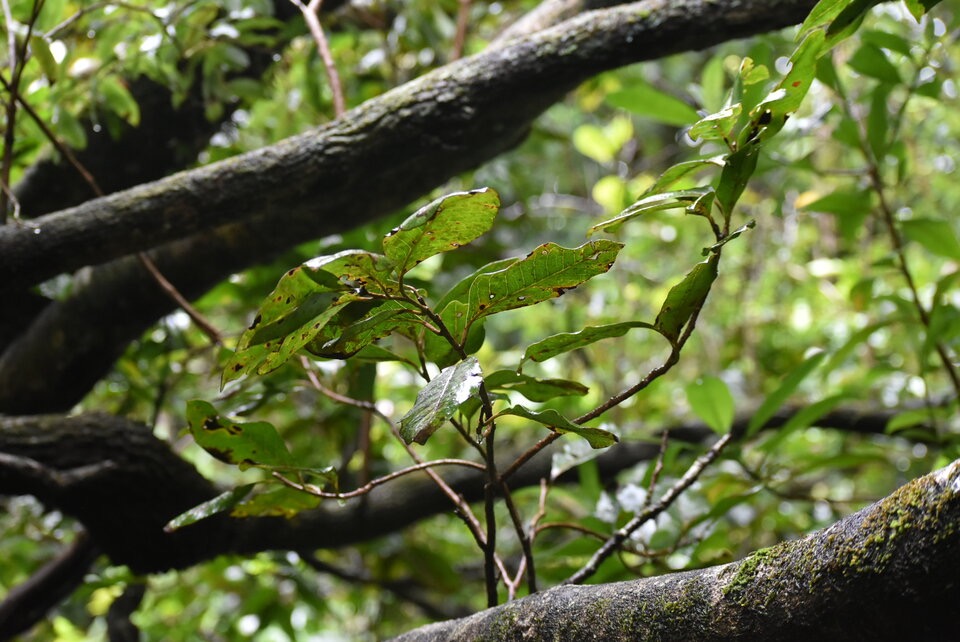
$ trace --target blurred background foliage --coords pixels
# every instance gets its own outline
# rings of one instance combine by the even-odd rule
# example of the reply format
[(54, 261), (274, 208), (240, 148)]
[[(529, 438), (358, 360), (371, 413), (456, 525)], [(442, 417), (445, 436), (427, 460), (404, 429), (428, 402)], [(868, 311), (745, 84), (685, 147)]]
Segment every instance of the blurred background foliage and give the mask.
[[(946, 2), (918, 23), (896, 2), (875, 8), (859, 32), (824, 62), (803, 107), (768, 148), (741, 202), (738, 225), (754, 218), (758, 226), (726, 249), (718, 280), (679, 366), (640, 396), (604, 415), (604, 424), (626, 440), (656, 440), (661, 428), (696, 421), (685, 388), (702, 377), (717, 376), (732, 393), (738, 415), (746, 416), (816, 349), (828, 355), (790, 401), (824, 410), (841, 405), (872, 411), (907, 408), (878, 436), (817, 428), (814, 420), (748, 440), (731, 451), (594, 579), (610, 581), (720, 563), (833, 522), (914, 477), (960, 456), (960, 425), (949, 379), (932, 346), (938, 340), (955, 356), (960, 342), (957, 289), (960, 119), (957, 80), (959, 11)], [(22, 96), (63, 142), (82, 149), (85, 117), (117, 137), (141, 115), (128, 86), (141, 73), (172, 89), (175, 102), (200, 85), (207, 119), (222, 123), (196, 161), (211, 162), (266, 145), (332, 119), (331, 94), (315, 44), (291, 7), (264, 1), (198, 0), (148, 4), (47, 0), (32, 21), (32, 0), (11, 0), (2, 32), (29, 39), (32, 56), (23, 71)], [(134, 618), (147, 639), (373, 640), (484, 606), (482, 560), (469, 534), (454, 517), (438, 517), (416, 527), (348, 550), (320, 551), (309, 561), (289, 552), (219, 560), (182, 572), (138, 579), (101, 561), (85, 586), (27, 639), (105, 640), (105, 611), (126, 582), (146, 581), (150, 590)], [(547, 111), (524, 144), (433, 194), (490, 185), (502, 195), (503, 207), (492, 232), (467, 248), (429, 260), (417, 275), (435, 296), (488, 260), (524, 254), (543, 241), (579, 246), (588, 228), (628, 206), (668, 165), (717, 152), (686, 137), (685, 126), (718, 109), (744, 56), (780, 75), (794, 46), (792, 30), (599, 75)], [(376, 421), (361, 431), (362, 413), (319, 395), (297, 363), (218, 391), (220, 369), (230, 351), (216, 348), (178, 312), (146, 332), (79, 408), (111, 411), (148, 422), (209, 477), (228, 485), (257, 478), (215, 461), (194, 445), (185, 432), (185, 403), (197, 398), (215, 401), (220, 412), (274, 423), (301, 460), (337, 467), (347, 482), (407, 465), (406, 454)], [(653, 320), (668, 291), (695, 264), (712, 237), (703, 219), (672, 211), (649, 214), (621, 229), (624, 250), (613, 271), (552, 302), (491, 318), (479, 357), (485, 371), (516, 367), (527, 344), (558, 332), (629, 319)], [(454, 58), (459, 2), (356, 1), (323, 18), (350, 107)], [(587, 533), (607, 534), (645, 502), (652, 465), (642, 463), (608, 482), (589, 460), (579, 468), (579, 483), (551, 488), (535, 545), (542, 584), (560, 581), (581, 565), (600, 543)], [(655, 332), (639, 329), (540, 364), (525, 364), (526, 373), (577, 380), (591, 388), (587, 397), (566, 397), (549, 404), (571, 417), (586, 411), (662, 361), (669, 347)], [(236, 339), (283, 271), (312, 257), (354, 247), (378, 250), (380, 237), (421, 203), (341, 236), (309, 241), (272, 262), (233, 276), (202, 297), (197, 308), (228, 336)], [(24, 499), (3, 500), (0, 593), (15, 587), (73, 536), (72, 521)], [(480, 51), (534, 2), (470, 2), (465, 52)], [(420, 383), (394, 364), (379, 364), (373, 398), (396, 419), (412, 405)], [(37, 159), (52, 152), (38, 124), (21, 112), (13, 124), (12, 184)], [(881, 215), (873, 168), (905, 242), (905, 257), (932, 323), (921, 324)], [(331, 361), (318, 365), (324, 385), (345, 394), (363, 393), (363, 369)], [(682, 475), (699, 448), (673, 443), (667, 449), (660, 487)], [(543, 428), (518, 421), (501, 429), (517, 450), (543, 436)], [(464, 456), (457, 440), (434, 438), (422, 451), (429, 457)], [(526, 489), (515, 498), (526, 517), (538, 511), (540, 489)], [(575, 439), (568, 440), (571, 457), (585, 454)]]

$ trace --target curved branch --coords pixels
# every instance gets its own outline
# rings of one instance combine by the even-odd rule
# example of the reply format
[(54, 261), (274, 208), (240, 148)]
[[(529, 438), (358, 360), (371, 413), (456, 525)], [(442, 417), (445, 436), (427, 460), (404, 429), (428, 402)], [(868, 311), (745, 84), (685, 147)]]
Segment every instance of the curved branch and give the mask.
[(24, 582), (10, 590), (0, 604), (0, 640), (6, 640), (25, 632), (46, 616), (49, 611), (70, 594), (83, 582), (85, 576), (100, 553), (88, 536), (81, 534), (73, 544)]
[[(97, 545), (115, 564), (127, 564), (137, 573), (183, 568), (229, 553), (247, 554), (268, 550), (309, 550), (347, 546), (396, 532), (422, 519), (451, 511), (450, 501), (424, 473), (413, 474), (372, 491), (361, 500), (342, 504), (327, 502), (293, 520), (272, 517), (236, 519), (221, 514), (170, 533), (163, 532), (166, 523), (181, 512), (215, 496), (218, 490), (141, 424), (104, 414), (90, 414), (73, 417), (39, 416), (0, 419), (0, 495), (30, 494), (81, 521)], [(657, 457), (658, 444), (637, 441), (613, 446), (596, 460), (602, 476), (609, 479), (626, 468)], [(881, 435), (892, 413), (862, 413), (840, 410), (823, 416), (816, 425), (861, 432), (868, 426)], [(455, 469), (444, 472), (443, 479), (469, 502), (482, 500), (486, 481), (481, 470)], [(511, 476), (511, 488), (534, 486), (551, 473), (552, 451), (546, 448)], [(672, 440), (700, 444), (714, 439), (717, 435), (701, 424), (674, 427), (670, 431)], [(794, 412), (779, 413), (767, 426), (782, 425)]]
[[(556, 26), (446, 66), (359, 106), (330, 124), (266, 148), (120, 192), (38, 218), (28, 225), (0, 227), (0, 281), (7, 290), (32, 285), (61, 273), (139, 251), (227, 224), (267, 216), (277, 225), (302, 225), (306, 234), (322, 233), (325, 218), (351, 212), (355, 224), (381, 213), (383, 209), (356, 202), (355, 196), (369, 190), (370, 180), (376, 176), (379, 190), (394, 190), (432, 165), (431, 178), (420, 176), (412, 183), (433, 185), (498, 154), (518, 142), (534, 118), (580, 82), (600, 72), (631, 63), (704, 48), (720, 42), (798, 23), (814, 3), (809, 0), (742, 0), (720, 4), (701, 0), (647, 1), (584, 13)], [(403, 202), (415, 197), (407, 187)]]

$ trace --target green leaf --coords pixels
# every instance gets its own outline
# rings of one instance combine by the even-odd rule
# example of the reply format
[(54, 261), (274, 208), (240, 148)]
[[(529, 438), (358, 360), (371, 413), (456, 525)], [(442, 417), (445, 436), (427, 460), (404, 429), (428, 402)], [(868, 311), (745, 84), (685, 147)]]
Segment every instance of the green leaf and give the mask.
[(894, 434), (908, 428), (913, 428), (919, 426), (925, 426), (931, 424), (933, 419), (932, 413), (930, 408), (918, 408), (901, 412), (890, 418), (887, 423), (885, 430), (887, 434)]
[(444, 369), (419, 392), (413, 408), (400, 419), (400, 434), (406, 443), (415, 442), (423, 445), (430, 436), (455, 414), (459, 406), (477, 393), (483, 381), (482, 371), (476, 358), (470, 357), (463, 361)]
[(742, 112), (742, 106), (739, 102), (725, 107), (719, 111), (702, 118), (693, 125), (687, 134), (693, 139), (729, 141), (732, 136), (732, 131)]
[(839, 15), (848, 5), (852, 4), (856, 0), (822, 0), (814, 6), (801, 26), (797, 36), (798, 41), (817, 28), (827, 25)]
[(232, 516), (242, 518), (261, 516), (283, 517), (289, 519), (306, 510), (312, 510), (320, 504), (321, 498), (303, 491), (288, 487), (278, 485), (266, 492), (259, 493), (248, 500), (238, 504), (231, 511)]
[(33, 34), (30, 38), (30, 52), (37, 60), (43, 70), (44, 74), (51, 84), (56, 83), (60, 78), (60, 68), (50, 50), (49, 45), (44, 37)]
[(265, 422), (254, 422), (240, 423), (220, 415), (210, 403), (200, 400), (194, 400), (187, 403), (186, 417), (192, 434), (198, 445), (220, 461), (237, 465), (243, 470), (252, 466), (292, 466), (293, 462), (285, 443), (272, 424)]
[(693, 412), (713, 430), (721, 435), (728, 432), (733, 424), (734, 414), (734, 400), (726, 384), (719, 378), (707, 375), (698, 379), (686, 386), (686, 396)]
[(602, 128), (592, 124), (579, 125), (573, 132), (572, 141), (576, 149), (582, 154), (600, 163), (608, 163), (614, 160), (618, 152), (634, 135), (632, 121), (626, 117), (616, 117)]
[(305, 263), (303, 267), (309, 271), (311, 277), (324, 287), (329, 286), (331, 275), (342, 289), (344, 286), (371, 294), (396, 296), (400, 293), (398, 284), (394, 278), (393, 264), (388, 258), (382, 255), (361, 250), (347, 250), (334, 255), (315, 258)]
[(877, 46), (869, 43), (863, 43), (847, 62), (850, 68), (863, 75), (868, 76), (889, 84), (901, 84), (901, 78), (897, 69), (889, 60), (883, 50)]
[[(305, 346), (321, 347), (384, 301), (373, 298), (399, 295), (399, 284), (391, 278), (392, 265), (386, 257), (361, 250), (352, 250), (313, 259), (285, 273), (274, 290), (262, 303), (253, 323), (240, 337), (235, 353), (225, 366), (221, 385), (255, 371), (263, 375), (279, 367)], [(334, 329), (327, 329), (328, 324), (334, 324)]]
[(170, 520), (164, 527), (164, 532), (170, 533), (184, 527), (216, 514), (230, 510), (246, 498), (257, 484), (253, 483), (236, 487), (217, 496), (184, 512)]
[(588, 233), (593, 234), (599, 231), (608, 232), (616, 231), (623, 223), (633, 218), (656, 211), (683, 208), (687, 208), (696, 203), (706, 195), (713, 192), (712, 186), (684, 190), (670, 191), (651, 195), (642, 198), (614, 218), (595, 225), (589, 229)]
[(941, 2), (941, 0), (905, 0), (906, 6), (918, 22), (921, 19), (925, 13), (929, 11), (935, 6)]
[(253, 345), (242, 346), (246, 333), (241, 338), (241, 344), (225, 365), (222, 384), (254, 371), (262, 375), (278, 368), (315, 339), (329, 322), (347, 306), (364, 300), (356, 294), (348, 293), (335, 297), (328, 292), (310, 296), (301, 306), (272, 324), (259, 327), (259, 333), (252, 339)]
[(488, 231), (491, 227), (500, 205), (499, 195), (492, 189), (485, 188), (464, 192), (459, 192), (442, 197), (425, 206), (412, 215), (383, 239), (383, 254), (392, 261), (398, 274), (402, 275), (422, 261), (435, 255), (455, 249), (472, 241)]
[(852, 394), (841, 393), (825, 398), (801, 408), (781, 427), (770, 437), (764, 441), (760, 448), (767, 452), (775, 452), (789, 437), (791, 433), (815, 425), (820, 418), (843, 402), (852, 399)]
[(678, 163), (664, 171), (650, 187), (644, 192), (643, 196), (660, 193), (676, 185), (682, 181), (688, 180), (696, 173), (707, 168), (715, 169), (724, 167), (726, 156), (718, 155), (713, 157)]
[(371, 313), (339, 330), (333, 338), (320, 342), (315, 339), (310, 342), (307, 348), (312, 354), (324, 358), (344, 359), (352, 356), (370, 344), (402, 328), (412, 328), (419, 325), (417, 318), (411, 309), (397, 301), (389, 301), (374, 308)]
[(832, 46), (849, 36), (856, 31), (867, 12), (874, 6), (880, 3), (883, 0), (852, 0), (846, 4), (829, 26), (826, 33), (830, 41)]
[(637, 115), (648, 117), (665, 124), (678, 127), (682, 127), (697, 121), (699, 117), (695, 109), (683, 101), (671, 95), (659, 90), (647, 83), (639, 81), (632, 84), (628, 88), (609, 94), (605, 100), (613, 106), (625, 109)]
[(521, 361), (520, 365), (529, 360), (541, 362), (566, 352), (584, 347), (603, 339), (622, 336), (631, 329), (636, 328), (656, 329), (652, 324), (639, 321), (632, 321), (600, 326), (588, 326), (577, 332), (556, 334), (533, 344), (527, 348)]
[(862, 229), (864, 220), (873, 208), (873, 191), (868, 189), (858, 190), (847, 188), (840, 188), (826, 195), (807, 202), (798, 203), (798, 208), (805, 211), (823, 212), (835, 215), (842, 235), (846, 241), (851, 242), (855, 239), (857, 233)]
[(934, 254), (960, 262), (960, 243), (951, 224), (943, 219), (919, 218), (902, 221), (900, 225), (906, 238), (921, 245), (926, 250)]
[(83, 126), (80, 122), (67, 108), (60, 106), (55, 106), (54, 111), (53, 122), (56, 127), (56, 132), (71, 149), (80, 150), (86, 147), (87, 141), (86, 132)]
[(826, 51), (825, 36), (822, 31), (815, 31), (806, 37), (793, 53), (790, 59), (791, 68), (778, 85), (776, 89), (759, 102), (751, 112), (751, 124), (740, 133), (740, 147), (751, 141), (761, 142), (775, 135), (782, 128), (790, 114), (797, 110), (805, 97), (816, 75), (818, 58)]
[(827, 356), (826, 352), (820, 351), (807, 358), (784, 378), (779, 387), (768, 396), (753, 415), (748, 423), (747, 434), (751, 435), (755, 433), (781, 408), (784, 403), (810, 373), (820, 365)]
[(570, 433), (576, 434), (584, 438), (594, 448), (602, 448), (610, 446), (619, 441), (616, 435), (608, 431), (599, 428), (587, 427), (571, 422), (555, 409), (547, 409), (539, 412), (530, 410), (520, 405), (516, 405), (499, 413), (501, 415), (510, 415), (522, 417), (542, 424), (554, 431), (561, 434)]
[(670, 290), (654, 323), (655, 328), (673, 344), (677, 341), (683, 328), (695, 312), (701, 308), (717, 275), (719, 255), (713, 254), (706, 260), (698, 264), (685, 276), (683, 280)]
[(760, 150), (754, 145), (747, 145), (728, 157), (722, 171), (719, 183), (716, 188), (716, 200), (726, 221), (730, 220), (734, 207), (747, 185), (755, 170)]
[(723, 106), (725, 89), (726, 75), (724, 68), (724, 55), (716, 54), (703, 66), (700, 88), (702, 107), (709, 112), (719, 111)]
[(513, 391), (518, 392), (528, 399), (535, 402), (544, 402), (560, 396), (581, 396), (589, 393), (589, 388), (578, 382), (561, 379), (541, 379), (521, 374), (511, 370), (499, 370), (485, 377), (485, 385), (488, 391)]
[(478, 319), (502, 312), (532, 305), (561, 295), (597, 275), (607, 272), (612, 266), (623, 244), (607, 240), (599, 240), (587, 243), (575, 249), (564, 248), (553, 243), (543, 244), (526, 256), (501, 271), (479, 275), (470, 286), (467, 315), (468, 323), (472, 323)]
[(140, 124), (140, 110), (138, 104), (122, 81), (117, 76), (106, 76), (98, 83), (98, 88), (105, 104), (110, 110), (135, 127)]

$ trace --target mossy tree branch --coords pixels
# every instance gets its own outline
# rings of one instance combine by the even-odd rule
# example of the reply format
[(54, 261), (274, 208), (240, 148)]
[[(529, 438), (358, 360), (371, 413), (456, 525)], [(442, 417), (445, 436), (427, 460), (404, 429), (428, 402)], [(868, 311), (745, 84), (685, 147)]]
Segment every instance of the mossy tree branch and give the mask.
[(960, 593), (955, 571), (960, 565), (960, 463), (959, 459), (943, 469), (912, 481), (877, 503), (801, 540), (782, 543), (731, 564), (635, 581), (589, 586), (562, 586), (458, 620), (431, 624), (396, 638), (402, 642), (506, 640), (712, 640), (949, 640), (956, 636), (956, 607)]

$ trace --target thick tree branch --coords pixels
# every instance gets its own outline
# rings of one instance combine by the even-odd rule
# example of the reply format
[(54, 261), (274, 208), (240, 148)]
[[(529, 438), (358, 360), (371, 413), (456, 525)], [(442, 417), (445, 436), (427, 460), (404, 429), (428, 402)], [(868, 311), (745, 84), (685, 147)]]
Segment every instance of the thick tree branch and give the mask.
[(377, 180), (378, 190), (403, 192), (399, 202), (410, 201), (420, 190), (401, 189), (413, 175), (429, 172), (434, 177), (413, 179), (414, 185), (435, 184), (513, 146), (535, 117), (580, 82), (604, 70), (699, 48), (797, 23), (814, 2), (807, 0), (742, 0), (720, 4), (702, 0), (648, 1), (585, 13), (549, 29), (437, 70), (352, 110), (333, 123), (272, 146), (40, 217), (28, 225), (0, 227), (0, 281), (4, 288), (19, 288), (70, 271), (242, 220), (269, 216), (276, 225), (295, 225), (308, 234), (322, 233), (325, 219), (351, 212), (358, 223), (383, 211), (355, 199), (369, 188), (371, 179)]
[[(210, 518), (169, 534), (162, 530), (167, 521), (181, 512), (216, 495), (216, 488), (140, 424), (100, 413), (75, 417), (45, 416), (0, 419), (0, 495), (32, 494), (49, 506), (77, 518), (87, 529), (96, 545), (117, 564), (127, 564), (140, 573), (187, 567), (226, 553), (248, 554), (268, 550), (309, 550), (347, 546), (395, 532), (425, 518), (452, 510), (449, 499), (423, 474), (414, 474), (373, 490), (361, 500), (339, 505), (332, 501), (291, 521), (281, 518), (232, 519), (224, 516)], [(655, 458), (660, 447), (652, 442), (621, 443), (597, 458), (602, 477), (609, 478), (628, 467)], [(861, 413), (840, 409), (819, 419), (817, 426), (882, 434), (891, 413)], [(483, 499), (484, 474), (466, 468), (444, 471), (443, 478), (470, 502)], [(540, 452), (511, 478), (512, 489), (534, 486), (550, 474), (552, 450)], [(702, 425), (677, 426), (670, 430), (672, 440), (700, 444), (715, 438), (714, 432)], [(782, 425), (793, 413), (779, 413), (767, 426)]]
[(732, 564), (636, 581), (582, 587), (562, 586), (463, 619), (429, 625), (396, 638), (407, 642), (467, 640), (723, 640), (946, 640), (956, 638), (956, 607), (960, 594), (955, 570), (960, 567), (960, 463), (959, 459), (946, 468), (913, 481), (877, 503), (801, 540), (783, 543)]

